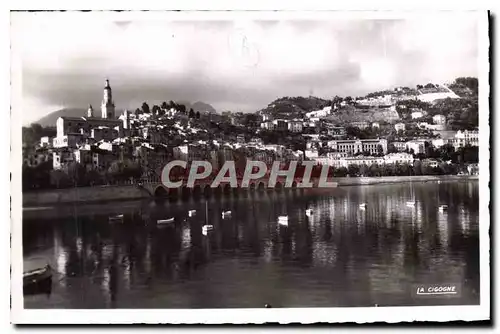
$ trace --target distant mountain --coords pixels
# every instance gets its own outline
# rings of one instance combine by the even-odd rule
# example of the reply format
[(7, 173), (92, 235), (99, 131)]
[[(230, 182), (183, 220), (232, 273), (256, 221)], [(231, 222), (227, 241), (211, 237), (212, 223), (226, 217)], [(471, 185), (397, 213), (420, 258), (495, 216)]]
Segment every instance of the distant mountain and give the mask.
[(51, 126), (55, 126), (57, 119), (62, 116), (75, 117), (81, 116), (85, 116), (87, 112), (87, 109), (73, 108), (64, 108), (66, 109), (61, 109), (53, 112), (43, 117), (34, 123), (38, 123), (44, 127)]
[(212, 106), (209, 104), (199, 101), (192, 103), (185, 101), (179, 101), (175, 103), (186, 105), (185, 106), (188, 111), (191, 107), (196, 113), (197, 111), (202, 112), (216, 112), (216, 109)]
[[(32, 123), (37, 123), (45, 127), (50, 126), (54, 126), (58, 118), (62, 116), (73, 117), (77, 117), (86, 116), (87, 112), (87, 109), (77, 108), (65, 108), (53, 112), (43, 117), (37, 121)], [(209, 104), (199, 101), (192, 104), (188, 102), (179, 102), (177, 103), (186, 105), (188, 111), (191, 107), (195, 111), (205, 112), (207, 111), (212, 112), (216, 112), (215, 108), (214, 108)], [(115, 110), (115, 116), (118, 117), (122, 114), (123, 110)], [(94, 113), (96, 116), (100, 116), (100, 109), (94, 109)]]
[(212, 106), (209, 104), (199, 101), (191, 105), (191, 107), (195, 112), (199, 111), (200, 112), (216, 112), (216, 109)]
[[(37, 121), (32, 123), (37, 123), (45, 127), (48, 126), (55, 126), (56, 122), (58, 118), (63, 116), (70, 117), (83, 117), (87, 115), (87, 109), (75, 108), (65, 108), (53, 112), (43, 117)], [(94, 109), (94, 114), (96, 117), (100, 117), (101, 109)], [(123, 110), (115, 110), (115, 116), (118, 117), (122, 114)]]

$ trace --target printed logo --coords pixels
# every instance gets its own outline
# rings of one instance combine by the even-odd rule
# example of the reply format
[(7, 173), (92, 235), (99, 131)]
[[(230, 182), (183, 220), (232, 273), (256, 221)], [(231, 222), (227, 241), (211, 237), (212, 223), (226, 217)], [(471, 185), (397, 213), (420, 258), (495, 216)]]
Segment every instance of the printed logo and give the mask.
[(418, 285), (414, 286), (413, 291), (415, 295), (420, 297), (433, 296), (459, 296), (461, 293), (461, 284), (426, 284), (424, 285)]

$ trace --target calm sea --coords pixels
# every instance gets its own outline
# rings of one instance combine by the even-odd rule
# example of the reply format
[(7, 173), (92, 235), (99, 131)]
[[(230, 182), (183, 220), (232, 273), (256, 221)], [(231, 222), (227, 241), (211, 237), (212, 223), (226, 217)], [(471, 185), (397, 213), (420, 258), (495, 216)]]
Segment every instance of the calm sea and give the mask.
[[(54, 209), (45, 208), (38, 214), (28, 213), (23, 223), (23, 242), (25, 270), (49, 263), (56, 271), (50, 292), (25, 297), (25, 308), (262, 308), (266, 304), (278, 307), (392, 306), (415, 305), (479, 304), (479, 185), (477, 181), (458, 182), (454, 181), (346, 187), (323, 191), (269, 193), (186, 202), (163, 202), (145, 201), (66, 206)], [(439, 283), (462, 284), (460, 296), (414, 297), (414, 284), (435, 284)], [(176, 218), (173, 226), (157, 227), (157, 219)], [(110, 223), (108, 217), (124, 213), (124, 223)], [(288, 225), (279, 225), (277, 216), (288, 216)], [(213, 230), (203, 233), (202, 224), (213, 224)], [(232, 216), (223, 219), (221, 213), (229, 210)], [(448, 209), (440, 213), (438, 205), (448, 205)], [(188, 217), (188, 210), (196, 210), (196, 216)], [(359, 203), (366, 203), (366, 209), (360, 209)], [(312, 215), (306, 215), (306, 209), (312, 209)], [(407, 201), (416, 203), (409, 207)]]

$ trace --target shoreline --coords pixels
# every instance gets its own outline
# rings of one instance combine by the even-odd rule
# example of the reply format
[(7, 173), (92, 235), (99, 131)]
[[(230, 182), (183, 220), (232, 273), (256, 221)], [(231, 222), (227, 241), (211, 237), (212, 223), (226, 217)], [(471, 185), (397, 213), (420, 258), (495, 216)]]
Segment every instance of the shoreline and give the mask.
[[(132, 185), (122, 185), (120, 186), (88, 187), (46, 190), (23, 193), (23, 212), (29, 212), (49, 210), (57, 206), (82, 203), (89, 204), (95, 204), (103, 202), (143, 200), (156, 198), (148, 193), (139, 189)], [(422, 175), (420, 176), (398, 176), (376, 177), (353, 177), (335, 178), (331, 180), (337, 184), (336, 188), (355, 186), (375, 185), (405, 183), (410, 182), (429, 182), (470, 181), (480, 180), (478, 175), (456, 175), (436, 176)]]

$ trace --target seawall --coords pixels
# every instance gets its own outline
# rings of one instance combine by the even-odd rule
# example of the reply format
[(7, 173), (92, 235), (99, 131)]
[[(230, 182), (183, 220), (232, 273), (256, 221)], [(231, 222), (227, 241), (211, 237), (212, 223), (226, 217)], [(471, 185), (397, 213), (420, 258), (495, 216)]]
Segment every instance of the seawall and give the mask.
[[(118, 186), (105, 186), (85, 187), (27, 192), (23, 192), (23, 207), (49, 206), (82, 202), (88, 203), (109, 201), (114, 200), (130, 200), (151, 198), (151, 194), (147, 190), (139, 188), (133, 185), (120, 185)], [(478, 180), (479, 176), (461, 176), (451, 175), (449, 176), (399, 176), (377, 177), (355, 177), (333, 178), (332, 181), (336, 182), (338, 187), (347, 186), (370, 185), (409, 182), (435, 182), (440, 181), (444, 182), (453, 181), (461, 181)]]
[(151, 197), (148, 192), (133, 185), (120, 185), (118, 186), (104, 186), (84, 187), (61, 189), (56, 189), (28, 192), (23, 192), (23, 207), (66, 204), (78, 202), (97, 202), (113, 200), (128, 200), (146, 198)]
[(453, 181), (462, 181), (479, 180), (479, 176), (475, 175), (462, 175), (464, 176), (456, 175), (433, 176), (427, 175), (422, 175), (420, 176), (397, 176), (375, 177), (352, 177), (334, 178), (334, 180), (338, 185), (339, 187), (344, 186), (368, 185), (383, 184), (411, 182), (435, 182), (440, 181), (444, 182)]

